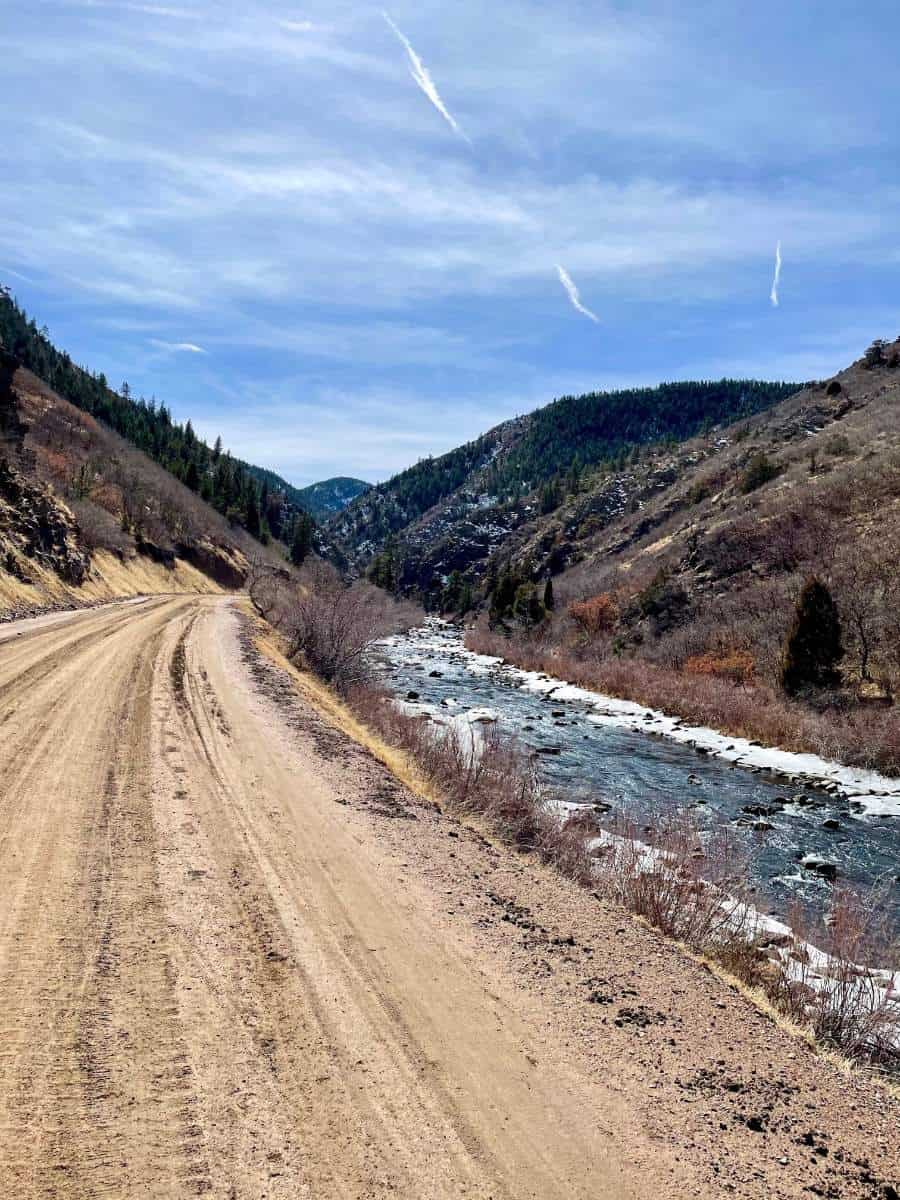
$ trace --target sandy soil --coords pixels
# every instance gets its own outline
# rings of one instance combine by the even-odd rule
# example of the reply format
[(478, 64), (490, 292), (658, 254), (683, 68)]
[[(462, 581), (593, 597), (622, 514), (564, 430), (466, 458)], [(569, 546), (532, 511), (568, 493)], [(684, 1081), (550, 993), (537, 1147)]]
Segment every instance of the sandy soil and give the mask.
[(258, 654), (237, 603), (224, 597), (164, 597), (4, 627), (0, 658), (0, 1197), (317, 1197), (492, 1198), (746, 1196), (893, 1197), (899, 1127), (897, 1103), (861, 1079), (846, 1078), (649, 930), (448, 817), (405, 789), (381, 764), (317, 713), (292, 674)]

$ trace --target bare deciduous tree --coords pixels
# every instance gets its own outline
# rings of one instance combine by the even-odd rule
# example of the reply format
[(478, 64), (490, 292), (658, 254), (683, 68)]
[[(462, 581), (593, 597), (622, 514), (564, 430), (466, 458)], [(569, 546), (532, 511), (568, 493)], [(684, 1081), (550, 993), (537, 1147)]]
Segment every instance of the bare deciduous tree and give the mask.
[(369, 675), (368, 652), (378, 639), (401, 627), (404, 621), (402, 609), (383, 592), (364, 582), (346, 584), (333, 566), (318, 558), (312, 558), (293, 577), (285, 570), (257, 561), (251, 567), (249, 586), (251, 599), (258, 611), (287, 638), (289, 656), (327, 682), (344, 691)]

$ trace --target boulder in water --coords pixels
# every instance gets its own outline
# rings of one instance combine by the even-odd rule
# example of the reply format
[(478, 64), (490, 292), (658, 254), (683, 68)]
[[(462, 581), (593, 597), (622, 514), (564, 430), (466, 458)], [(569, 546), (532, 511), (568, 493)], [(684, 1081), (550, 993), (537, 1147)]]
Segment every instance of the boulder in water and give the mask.
[(806, 870), (818, 875), (830, 882), (834, 882), (838, 874), (838, 868), (836, 864), (812, 854), (808, 854), (803, 857), (800, 862), (801, 867)]

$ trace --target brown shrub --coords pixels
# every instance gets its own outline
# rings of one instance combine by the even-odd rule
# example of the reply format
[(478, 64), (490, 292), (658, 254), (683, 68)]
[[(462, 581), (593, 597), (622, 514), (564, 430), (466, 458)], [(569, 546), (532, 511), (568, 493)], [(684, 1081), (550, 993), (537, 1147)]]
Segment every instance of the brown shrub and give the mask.
[[(795, 910), (790, 921), (794, 939), (786, 956), (777, 996), (782, 1008), (790, 1011), (793, 1018), (808, 1024), (818, 1042), (834, 1047), (851, 1059), (892, 1075), (900, 1073), (900, 995), (888, 988), (884, 970), (867, 964), (880, 964), (883, 968), (896, 961), (897, 947), (890, 942), (885, 907), (879, 887), (864, 895), (842, 886), (834, 888), (827, 918), (810, 931), (801, 914)], [(807, 948), (811, 942), (827, 956), (823, 965)]]
[(605, 592), (585, 600), (569, 604), (568, 614), (585, 635), (592, 638), (611, 633), (617, 623), (619, 614), (615, 599), (610, 593)]
[(121, 556), (133, 549), (132, 539), (122, 531), (120, 523), (106, 510), (90, 499), (71, 499), (67, 502), (75, 515), (82, 543), (89, 551), (106, 550)]
[(726, 829), (704, 839), (693, 816), (688, 811), (675, 811), (640, 829), (628, 820), (617, 823), (616, 838), (598, 860), (600, 887), (619, 903), (646, 919), (653, 927), (699, 951), (714, 953), (736, 941), (748, 941), (748, 911), (740, 898), (747, 869), (746, 856), (737, 852), (737, 845)]
[(333, 566), (314, 556), (295, 574), (255, 559), (248, 582), (251, 599), (259, 612), (286, 637), (290, 658), (342, 692), (368, 678), (370, 673), (369, 654), (374, 643), (402, 625), (402, 609), (382, 591), (366, 583), (345, 584)]
[(735, 684), (746, 684), (752, 680), (755, 667), (755, 660), (748, 650), (733, 649), (728, 651), (716, 653), (710, 651), (689, 657), (684, 664), (684, 669), (689, 675), (708, 676), (727, 680)]

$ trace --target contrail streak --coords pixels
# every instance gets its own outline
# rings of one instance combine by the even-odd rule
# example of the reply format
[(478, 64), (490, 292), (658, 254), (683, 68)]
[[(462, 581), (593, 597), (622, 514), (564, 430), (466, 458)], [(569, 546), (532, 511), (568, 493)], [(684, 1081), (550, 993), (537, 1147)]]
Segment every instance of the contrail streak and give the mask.
[(454, 131), (458, 135), (471, 144), (471, 140), (464, 132), (444, 104), (428, 71), (406, 37), (386, 12), (382, 10), (382, 16), (405, 48), (409, 61), (410, 72), (417, 85)]
[(779, 297), (778, 292), (782, 266), (781, 243), (779, 239), (776, 247), (775, 262), (775, 269), (770, 298), (771, 303), (773, 307), (779, 307)]
[(599, 323), (599, 318), (581, 302), (579, 291), (573, 280), (563, 266), (557, 264), (557, 270), (560, 282), (564, 288), (573, 307), (580, 313), (596, 323)]
[(208, 352), (203, 348), (195, 343), (189, 342), (170, 342), (154, 338), (150, 339), (151, 344), (162, 350), (175, 353), (182, 352), (194, 354), (207, 355)]

